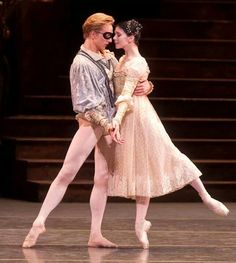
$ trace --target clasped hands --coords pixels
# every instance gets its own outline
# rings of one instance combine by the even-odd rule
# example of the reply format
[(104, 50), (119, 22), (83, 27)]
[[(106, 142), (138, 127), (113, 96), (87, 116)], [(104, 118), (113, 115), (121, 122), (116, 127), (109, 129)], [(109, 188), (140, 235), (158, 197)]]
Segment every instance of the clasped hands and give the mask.
[(113, 119), (111, 124), (111, 128), (109, 129), (109, 133), (112, 138), (115, 142), (119, 144), (123, 144), (124, 143), (124, 139), (121, 137), (120, 130), (120, 125), (119, 121), (114, 118)]

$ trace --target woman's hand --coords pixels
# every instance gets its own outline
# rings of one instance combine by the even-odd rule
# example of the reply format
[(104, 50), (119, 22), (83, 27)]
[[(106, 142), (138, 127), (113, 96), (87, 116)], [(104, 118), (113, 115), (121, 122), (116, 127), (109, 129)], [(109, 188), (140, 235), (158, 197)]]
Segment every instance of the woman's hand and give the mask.
[(110, 135), (115, 142), (119, 144), (123, 144), (124, 142), (124, 141), (121, 137), (120, 130), (120, 126), (119, 122), (115, 119), (113, 119), (112, 122), (112, 127), (114, 127), (110, 130), (109, 134), (110, 132)]

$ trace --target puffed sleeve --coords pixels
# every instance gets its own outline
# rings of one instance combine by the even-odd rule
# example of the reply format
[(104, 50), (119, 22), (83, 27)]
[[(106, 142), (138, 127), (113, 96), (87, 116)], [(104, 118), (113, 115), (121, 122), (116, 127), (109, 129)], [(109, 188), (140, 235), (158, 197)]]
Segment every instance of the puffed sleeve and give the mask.
[(73, 109), (76, 113), (81, 112), (86, 112), (86, 111), (94, 108), (103, 103), (103, 98), (100, 93), (96, 87), (101, 83), (97, 83), (97, 72), (93, 70), (93, 67), (91, 67), (91, 63), (85, 60), (87, 59), (76, 56), (71, 66), (70, 71), (70, 78), (71, 90)]
[(101, 74), (100, 71), (93, 71), (93, 69), (84, 58), (80, 58), (77, 56), (74, 60), (71, 66), (70, 71), (70, 78), (73, 109), (77, 114), (76, 119), (82, 118), (87, 120), (98, 125), (101, 125), (107, 133), (111, 126), (110, 121), (108, 118), (106, 111), (106, 103), (104, 97), (99, 89), (102, 88), (102, 84), (106, 82), (101, 78), (97, 77), (97, 72)]

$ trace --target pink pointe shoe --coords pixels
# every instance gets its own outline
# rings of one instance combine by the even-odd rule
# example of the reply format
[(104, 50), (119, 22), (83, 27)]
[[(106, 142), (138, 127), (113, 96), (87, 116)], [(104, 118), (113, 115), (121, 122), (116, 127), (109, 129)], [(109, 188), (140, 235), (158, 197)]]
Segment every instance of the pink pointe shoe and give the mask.
[(30, 248), (34, 246), (35, 245), (40, 234), (44, 233), (46, 231), (45, 227), (40, 225), (41, 226), (32, 226), (32, 227), (29, 232), (24, 241), (22, 247), (25, 248)]
[(142, 245), (143, 249), (148, 249), (149, 247), (149, 242), (148, 238), (147, 233), (149, 230), (151, 226), (152, 225), (150, 221), (144, 220), (143, 222), (135, 225), (136, 234), (139, 240)]
[(208, 208), (210, 210), (216, 214), (220, 216), (227, 216), (229, 214), (229, 210), (224, 204), (217, 200), (211, 197), (207, 197), (209, 198), (202, 199), (204, 203)]

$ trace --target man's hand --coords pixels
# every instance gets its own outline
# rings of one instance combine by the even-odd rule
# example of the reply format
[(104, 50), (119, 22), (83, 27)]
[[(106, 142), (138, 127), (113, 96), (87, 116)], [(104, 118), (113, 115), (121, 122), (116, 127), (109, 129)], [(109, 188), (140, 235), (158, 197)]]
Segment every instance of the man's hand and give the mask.
[(143, 80), (145, 81), (139, 82), (138, 83), (134, 91), (134, 95), (138, 96), (142, 96), (147, 95), (152, 92), (152, 91), (154, 87), (153, 83), (147, 80)]

